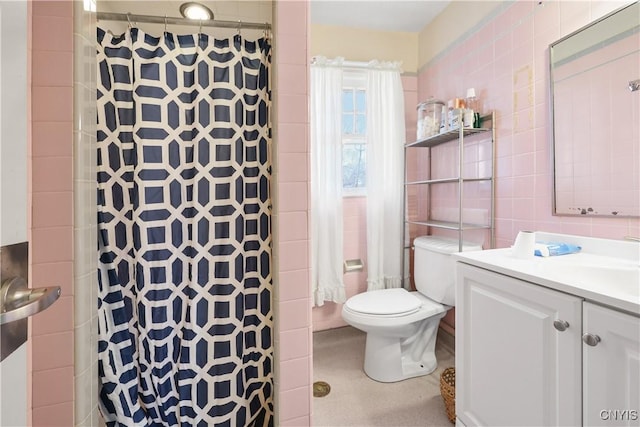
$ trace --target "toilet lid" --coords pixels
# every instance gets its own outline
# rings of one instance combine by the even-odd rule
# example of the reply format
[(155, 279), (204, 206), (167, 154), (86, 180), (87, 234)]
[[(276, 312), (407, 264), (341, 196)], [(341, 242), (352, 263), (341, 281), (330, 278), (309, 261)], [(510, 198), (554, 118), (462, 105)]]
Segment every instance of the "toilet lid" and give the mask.
[(421, 305), (421, 301), (406, 290), (402, 288), (396, 288), (392, 289), (386, 289), (361, 293), (349, 298), (345, 305), (350, 309), (357, 312), (374, 315), (396, 315), (409, 313), (418, 310)]

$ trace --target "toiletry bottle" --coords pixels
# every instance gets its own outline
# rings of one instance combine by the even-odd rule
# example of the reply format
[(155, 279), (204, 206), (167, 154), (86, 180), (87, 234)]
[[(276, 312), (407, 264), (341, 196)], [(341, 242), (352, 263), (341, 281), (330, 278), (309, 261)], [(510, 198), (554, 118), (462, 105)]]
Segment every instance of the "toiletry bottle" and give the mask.
[(466, 128), (473, 128), (475, 123), (474, 110), (468, 107), (463, 109), (463, 126)]
[(448, 129), (448, 110), (447, 106), (443, 105), (442, 104), (441, 111), (441, 118), (440, 129), (440, 133), (446, 132)]
[(425, 138), (424, 120), (426, 109), (426, 103), (423, 102), (417, 105), (417, 123), (416, 136), (418, 140)]
[[(473, 116), (472, 122), (473, 122), (471, 126), (475, 128), (480, 128), (480, 106), (479, 99), (476, 97), (475, 88), (470, 88), (467, 90), (466, 101), (466, 108), (472, 111)], [(467, 120), (465, 120), (465, 127), (467, 124)]]
[(459, 127), (460, 123), (459, 124), (460, 116), (461, 100), (458, 98), (454, 98), (448, 102), (448, 129), (451, 130), (457, 129)]

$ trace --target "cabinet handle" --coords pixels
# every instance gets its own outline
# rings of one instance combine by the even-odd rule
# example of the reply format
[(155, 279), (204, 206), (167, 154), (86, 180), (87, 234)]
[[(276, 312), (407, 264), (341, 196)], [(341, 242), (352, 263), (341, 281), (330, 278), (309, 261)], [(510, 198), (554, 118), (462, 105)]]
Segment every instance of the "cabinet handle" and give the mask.
[(589, 333), (585, 333), (582, 337), (583, 342), (590, 346), (596, 346), (601, 340), (601, 338), (597, 335)]
[(555, 320), (553, 323), (555, 329), (561, 332), (562, 332), (569, 328), (569, 324), (567, 321), (563, 320)]

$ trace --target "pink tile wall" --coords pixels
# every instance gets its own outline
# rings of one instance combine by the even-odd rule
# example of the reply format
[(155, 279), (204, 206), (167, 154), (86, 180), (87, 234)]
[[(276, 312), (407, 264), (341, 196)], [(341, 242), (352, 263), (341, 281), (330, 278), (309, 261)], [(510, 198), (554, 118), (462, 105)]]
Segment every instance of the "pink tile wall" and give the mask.
[[(33, 182), (32, 196), (34, 208), (32, 247), (34, 251), (32, 263), (34, 287), (53, 283), (63, 285), (63, 296), (49, 311), (49, 316), (41, 322), (36, 315), (33, 322), (33, 425), (73, 425), (73, 327), (71, 314), (73, 309), (72, 188), (72, 114), (72, 1), (34, 1), (33, 6), (33, 54), (34, 74), (32, 89), (34, 102), (32, 122)], [(277, 368), (277, 415), (280, 425), (310, 425), (311, 401), (311, 333), (308, 261), (308, 185), (307, 46), (308, 4), (304, 2), (277, 2), (275, 6), (276, 21), (285, 23), (275, 26), (278, 45), (274, 62), (278, 70), (275, 83), (277, 144), (275, 173), (277, 205), (274, 228), (280, 231), (274, 252), (279, 260), (277, 279), (278, 295), (276, 303), (278, 363)]]
[[(487, 107), (499, 112), (498, 139), (498, 247), (510, 244), (517, 231), (524, 227), (616, 238), (626, 234), (639, 234), (638, 220), (615, 220), (599, 218), (560, 218), (550, 216), (551, 179), (546, 145), (545, 86), (545, 46), (556, 38), (586, 23), (596, 13), (606, 13), (606, 6), (592, 5), (590, 14), (577, 5), (545, 2), (545, 11), (535, 15), (530, 26), (526, 21), (518, 30), (504, 31), (532, 11), (534, 6), (518, 3), (484, 27), (476, 40), (465, 45), (463, 49), (453, 49), (439, 61), (421, 72), (413, 100), (441, 92), (443, 99), (461, 93), (471, 83), (488, 102)], [(35, 317), (33, 323), (33, 384), (58, 384), (33, 393), (33, 425), (72, 425), (72, 399), (73, 356), (67, 351), (73, 328), (69, 314), (73, 303), (72, 274), (72, 253), (71, 176), (62, 174), (63, 179), (42, 180), (51, 169), (60, 172), (71, 170), (72, 112), (71, 95), (72, 13), (70, 1), (50, 2), (35, 1), (33, 5), (33, 99), (38, 101), (32, 112), (33, 198), (34, 213), (32, 242), (34, 286), (43, 286), (55, 281), (63, 286), (63, 298), (57, 303), (58, 315), (46, 322)], [(311, 323), (308, 264), (308, 232), (304, 229), (308, 214), (308, 126), (307, 103), (308, 2), (275, 2), (275, 15), (277, 44), (274, 59), (277, 68), (276, 97), (276, 213), (275, 217), (278, 297), (276, 302), (278, 357), (277, 411), (280, 425), (310, 425), (311, 401)], [(523, 140), (530, 142), (527, 149), (515, 146), (522, 158), (515, 160), (514, 143)], [(514, 209), (517, 201), (528, 200), (532, 209)], [(458, 58), (467, 58), (474, 67), (464, 67)], [(40, 215), (36, 207), (44, 208), (51, 215)], [(408, 139), (416, 131), (407, 125)], [(518, 78), (512, 87), (503, 83)], [(42, 248), (56, 248), (56, 255)], [(48, 73), (40, 73), (41, 67), (47, 67)], [(524, 166), (533, 162), (534, 166), (529, 170)]]
[(32, 357), (32, 424), (37, 426), (58, 425), (73, 426), (73, 302), (73, 163), (72, 154), (73, 86), (72, 82), (73, 50), (73, 22), (72, 1), (33, 1), (32, 6), (32, 24), (31, 136), (31, 199), (32, 203), (31, 238), (32, 287), (56, 285), (62, 288), (61, 297), (51, 308), (33, 317), (31, 323)]
[[(640, 235), (640, 223), (639, 219), (609, 218), (561, 217), (552, 215), (552, 169), (550, 159), (550, 128), (548, 86), (548, 45), (554, 41), (620, 6), (619, 2), (596, 1), (564, 2), (555, 1), (535, 2), (524, 1), (516, 3), (484, 24), (479, 30), (465, 40), (450, 46), (445, 53), (422, 68), (418, 78), (419, 99), (435, 96), (442, 99), (464, 96), (468, 87), (474, 87), (482, 101), (485, 111), (496, 111), (496, 247), (506, 247), (511, 245), (518, 231), (527, 229), (619, 239), (627, 235)], [(447, 205), (449, 195), (444, 191), (435, 202)], [(420, 203), (413, 203), (410, 214), (417, 215), (422, 207)], [(442, 153), (433, 160), (447, 162), (446, 154)], [(453, 319), (449, 316), (443, 323), (453, 325)], [(473, 197), (482, 193), (466, 192)], [(478, 168), (485, 168), (479, 165), (483, 160), (478, 157)], [(627, 174), (632, 171), (630, 166), (625, 168)]]
[(276, 342), (276, 424), (283, 426), (311, 426), (312, 396), (312, 352), (309, 271), (309, 195), (309, 144), (308, 91), (308, 34), (309, 6), (307, 1), (276, 1), (274, 5), (274, 26), (275, 30), (274, 47), (274, 152), (275, 156), (274, 177), (274, 259), (277, 270), (274, 279), (275, 290)]
[[(367, 263), (366, 248), (366, 197), (348, 197), (343, 199), (343, 251), (344, 259), (362, 259), (364, 266), (363, 271), (344, 274), (345, 293), (347, 298), (365, 291), (367, 287), (366, 280), (367, 275), (366, 270)], [(317, 331), (346, 326), (341, 316), (342, 304), (330, 302), (326, 302), (323, 306), (312, 308), (312, 316), (313, 330)]]
[[(34, 212), (33, 249), (33, 280), (36, 286), (43, 286), (52, 282), (63, 285), (63, 298), (49, 311), (50, 317), (41, 323), (36, 316), (33, 323), (33, 425), (73, 425), (73, 345), (72, 230), (72, 128), (72, 11), (71, 2), (35, 2), (33, 8), (33, 61), (34, 65), (33, 98), (33, 196)], [(279, 351), (277, 413), (281, 425), (310, 425), (311, 401), (311, 333), (308, 276), (307, 187), (308, 181), (307, 51), (308, 6), (306, 2), (278, 2), (275, 7), (277, 20), (286, 24), (277, 26), (276, 40), (280, 43), (274, 62), (278, 68), (276, 76), (277, 118), (276, 183), (279, 196), (274, 225), (280, 232), (275, 251), (279, 259), (277, 315), (279, 327), (276, 338)]]
[(548, 44), (620, 6), (620, 2), (592, 1), (569, 2), (549, 1), (541, 2), (517, 2), (490, 20), (472, 36), (452, 46), (442, 55), (422, 68), (418, 78), (420, 100), (432, 95), (442, 99), (464, 96), (467, 87), (475, 87), (483, 103), (485, 111), (496, 111), (496, 227), (497, 247), (509, 247), (519, 230), (530, 229), (620, 239), (626, 235), (640, 235), (640, 223), (639, 219), (608, 218), (560, 217), (552, 215), (552, 173), (550, 161), (550, 128), (548, 88)]

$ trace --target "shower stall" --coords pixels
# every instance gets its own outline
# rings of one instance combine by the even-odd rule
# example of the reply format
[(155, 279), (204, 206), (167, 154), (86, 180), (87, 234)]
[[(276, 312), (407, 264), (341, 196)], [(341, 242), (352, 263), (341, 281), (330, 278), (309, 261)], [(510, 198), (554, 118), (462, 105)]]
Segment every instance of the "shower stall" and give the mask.
[[(272, 153), (269, 79), (270, 41), (262, 37), (271, 20), (272, 2), (253, 2), (265, 19), (255, 19), (258, 37), (252, 37), (246, 18), (228, 22), (226, 31), (199, 23), (188, 32), (178, 32), (178, 21), (159, 15), (152, 17), (134, 13), (122, 16), (119, 24), (111, 22), (117, 11), (93, 13), (74, 1), (75, 24), (74, 183), (76, 217), (74, 224), (75, 268), (75, 422), (79, 425), (99, 425), (98, 408), (123, 416), (140, 423), (143, 415), (172, 426), (173, 417), (188, 417), (189, 422), (233, 413), (235, 423), (274, 424), (273, 403), (278, 387), (273, 380), (274, 364), (273, 349), (277, 334), (273, 328), (273, 312), (279, 296), (270, 287), (278, 265), (270, 259), (272, 247), (270, 178)], [(165, 105), (158, 94), (179, 80), (202, 88), (211, 83), (206, 95), (214, 95), (210, 103), (187, 90)], [(126, 43), (137, 43), (133, 53), (143, 52), (135, 70), (127, 70), (121, 54)], [(170, 60), (162, 53), (159, 67), (148, 58), (164, 42), (164, 49), (187, 49)], [(194, 55), (199, 48), (205, 56), (219, 61), (208, 77)], [(102, 52), (98, 47), (98, 62), (103, 64), (96, 69), (96, 27), (105, 27), (98, 37), (110, 42)], [(131, 75), (147, 80), (128, 94), (123, 87)], [(192, 68), (176, 72), (167, 82), (152, 84), (176, 65)], [(214, 359), (241, 357), (243, 369), (229, 369), (236, 362), (213, 364)], [(234, 393), (250, 396), (244, 408), (233, 400)], [(150, 286), (169, 282), (174, 289), (144, 288), (145, 279)], [(228, 123), (223, 127), (201, 121), (208, 117)], [(130, 6), (130, 2), (104, 2), (105, 7)], [(226, 48), (240, 52), (239, 59), (230, 61)], [(131, 365), (132, 359), (148, 359), (148, 365)], [(204, 141), (218, 137), (227, 142), (208, 144)], [(173, 105), (186, 100), (191, 107), (182, 109)], [(237, 94), (241, 82), (251, 93)], [(143, 411), (135, 402), (134, 392), (143, 402)], [(189, 147), (180, 146), (180, 137), (189, 141)], [(152, 402), (161, 401), (160, 407), (151, 410)], [(95, 300), (100, 300), (100, 310), (93, 309)], [(181, 201), (206, 207), (183, 206)], [(193, 127), (176, 131), (179, 124)], [(99, 260), (94, 248), (102, 247)], [(100, 287), (95, 282), (98, 266)], [(100, 188), (95, 195), (96, 175)], [(193, 337), (208, 336), (211, 342)], [(141, 125), (132, 125), (135, 115)], [(206, 278), (214, 279), (207, 289)], [(227, 87), (213, 87), (222, 81)], [(305, 13), (306, 7), (292, 12)], [(96, 104), (99, 118), (96, 128)], [(173, 245), (176, 253), (166, 250)]]

